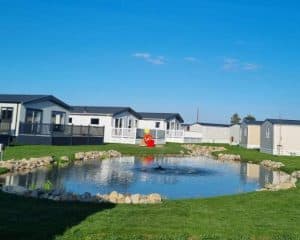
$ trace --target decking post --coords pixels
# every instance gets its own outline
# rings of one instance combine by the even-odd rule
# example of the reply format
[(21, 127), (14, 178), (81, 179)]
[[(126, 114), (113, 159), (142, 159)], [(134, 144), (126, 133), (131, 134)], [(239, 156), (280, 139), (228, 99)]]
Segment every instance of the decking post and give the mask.
[(88, 127), (88, 144), (90, 144), (90, 124)]
[(70, 144), (72, 147), (73, 143), (73, 130), (74, 126), (72, 123), (71, 127), (70, 136), (71, 134), (70, 139)]

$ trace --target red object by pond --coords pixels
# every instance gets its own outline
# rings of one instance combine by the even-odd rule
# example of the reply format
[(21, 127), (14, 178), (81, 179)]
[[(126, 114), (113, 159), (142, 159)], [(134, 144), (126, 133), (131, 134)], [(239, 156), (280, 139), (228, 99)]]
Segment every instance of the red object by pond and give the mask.
[(144, 137), (144, 141), (147, 147), (151, 148), (155, 147), (155, 140), (154, 142), (153, 138), (151, 134), (145, 134)]

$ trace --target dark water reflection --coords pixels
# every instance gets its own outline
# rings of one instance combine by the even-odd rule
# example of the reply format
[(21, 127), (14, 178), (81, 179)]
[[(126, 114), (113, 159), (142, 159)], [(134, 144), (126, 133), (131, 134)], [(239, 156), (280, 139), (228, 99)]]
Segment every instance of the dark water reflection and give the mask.
[(254, 191), (265, 186), (266, 183), (272, 183), (278, 181), (278, 177), (276, 173), (254, 164), (221, 162), (206, 157), (190, 158), (176, 158), (172, 157), (151, 159), (152, 158), (122, 157), (122, 158), (100, 161), (96, 160), (73, 164), (63, 168), (39, 169), (31, 173), (8, 175), (0, 178), (1, 183), (9, 185), (20, 185), (28, 187), (33, 186), (38, 187), (42, 186), (48, 180), (52, 182), (55, 188), (61, 188), (69, 191), (78, 193), (91, 192), (92, 194), (101, 193), (108, 193), (115, 190), (124, 193), (137, 193), (148, 194), (154, 192), (160, 193), (168, 198), (176, 199), (180, 198), (203, 197), (233, 194), (244, 192)]

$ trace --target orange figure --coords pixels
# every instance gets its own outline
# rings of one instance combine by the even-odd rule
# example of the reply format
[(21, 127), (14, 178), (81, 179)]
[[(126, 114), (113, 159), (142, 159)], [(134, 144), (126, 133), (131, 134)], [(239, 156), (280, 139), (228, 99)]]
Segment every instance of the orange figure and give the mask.
[(150, 135), (150, 131), (147, 129), (145, 129), (144, 141), (147, 147), (151, 148), (155, 147), (155, 142), (151, 134)]
[(153, 163), (154, 161), (154, 156), (148, 156), (143, 158), (143, 163), (147, 165), (149, 165)]

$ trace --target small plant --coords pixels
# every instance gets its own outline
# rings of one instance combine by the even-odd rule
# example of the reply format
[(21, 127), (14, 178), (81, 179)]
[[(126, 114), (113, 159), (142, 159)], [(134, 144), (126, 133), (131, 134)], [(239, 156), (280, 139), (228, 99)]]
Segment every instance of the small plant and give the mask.
[(32, 191), (36, 189), (37, 188), (36, 184), (32, 183), (32, 185), (31, 183), (28, 189)]
[(43, 188), (45, 191), (49, 191), (53, 189), (53, 185), (51, 181), (49, 180), (48, 180), (43, 184)]
[(9, 169), (5, 168), (0, 168), (0, 175), (3, 174), (10, 172), (9, 171)]

